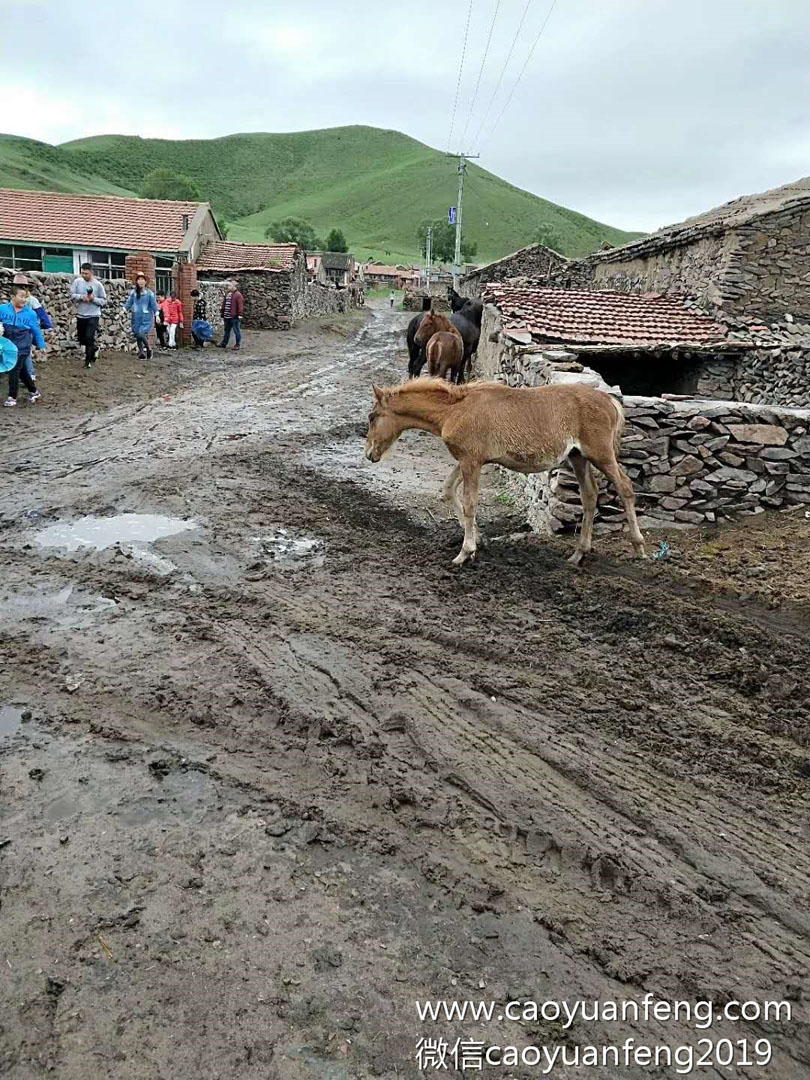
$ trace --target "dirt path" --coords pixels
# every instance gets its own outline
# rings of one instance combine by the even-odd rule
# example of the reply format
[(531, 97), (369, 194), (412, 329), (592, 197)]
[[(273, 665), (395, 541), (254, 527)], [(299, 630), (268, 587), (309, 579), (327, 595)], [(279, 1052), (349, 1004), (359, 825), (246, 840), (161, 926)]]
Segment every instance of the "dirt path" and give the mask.
[[(471, 1036), (495, 1044), (656, 1044), (697, 1047), (700, 1038), (770, 1039), (775, 1059), (769, 1069), (695, 1068), (694, 1075), (808, 1078), (810, 667), (806, 521), (784, 517), (711, 534), (675, 534), (669, 560), (629, 562), (626, 543), (612, 537), (579, 575), (563, 563), (569, 540), (507, 539), (521, 523), (491, 485), (483, 495), (483, 523), (491, 545), (473, 568), (450, 568), (460, 537), (437, 500), (450, 459), (429, 436), (410, 432), (378, 467), (361, 458), (370, 382), (394, 380), (404, 368), (403, 316), (376, 310), (361, 330), (340, 322), (274, 335), (249, 335), (241, 356), (205, 352), (137, 368), (132, 357), (111, 357), (91, 375), (63, 363), (41, 366), (45, 404), (3, 416), (0, 456), (7, 478), (0, 500), (2, 644), (6, 677), (0, 718), (0, 1076), (140, 1080), (415, 1077), (417, 1038)], [(682, 1018), (616, 1021), (418, 1021), (415, 1000), (626, 1000), (650, 993), (666, 1001), (790, 1001), (792, 1021), (720, 1021), (704, 1032)], [(86, 516), (162, 514), (195, 526), (155, 542), (68, 551), (39, 544), (40, 531)], [(553, 1077), (677, 1076), (674, 1067), (578, 1068), (557, 1064)], [(485, 1069), (498, 1078), (544, 1075), (539, 1066)]]

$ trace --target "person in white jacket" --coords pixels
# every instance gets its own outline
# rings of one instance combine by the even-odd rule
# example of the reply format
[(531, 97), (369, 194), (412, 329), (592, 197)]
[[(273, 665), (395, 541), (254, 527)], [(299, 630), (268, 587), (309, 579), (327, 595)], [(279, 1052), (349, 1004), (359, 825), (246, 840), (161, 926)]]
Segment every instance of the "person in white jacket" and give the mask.
[(101, 309), (107, 304), (107, 296), (103, 284), (94, 275), (92, 264), (88, 262), (81, 265), (81, 275), (74, 280), (71, 292), (71, 297), (76, 308), (77, 318), (77, 337), (79, 344), (85, 348), (85, 367), (90, 369), (96, 361), (99, 352), (95, 340), (99, 325)]

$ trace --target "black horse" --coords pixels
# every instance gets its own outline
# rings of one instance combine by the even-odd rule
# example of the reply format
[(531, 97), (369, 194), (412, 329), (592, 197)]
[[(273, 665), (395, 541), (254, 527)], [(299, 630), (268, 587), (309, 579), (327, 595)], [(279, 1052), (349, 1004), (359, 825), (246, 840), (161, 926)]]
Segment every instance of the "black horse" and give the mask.
[[(476, 351), (479, 343), (483, 306), (480, 302), (463, 297), (451, 286), (448, 293), (448, 297), (452, 310), (450, 321), (455, 325), (462, 337), (464, 344), (463, 363), (459, 366), (455, 382), (463, 382), (469, 373), (472, 365), (472, 358)], [(418, 377), (426, 361), (426, 351), (415, 342), (415, 336), (424, 316), (424, 312), (430, 310), (431, 300), (428, 296), (423, 301), (423, 310), (410, 321), (407, 331), (407, 342), (409, 354), (408, 377)]]

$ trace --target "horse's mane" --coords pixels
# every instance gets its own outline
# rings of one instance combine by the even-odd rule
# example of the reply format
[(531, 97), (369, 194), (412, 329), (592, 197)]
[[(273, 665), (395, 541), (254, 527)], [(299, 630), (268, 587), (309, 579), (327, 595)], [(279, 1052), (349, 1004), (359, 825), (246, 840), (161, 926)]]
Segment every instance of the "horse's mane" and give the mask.
[(453, 384), (440, 378), (430, 377), (421, 377), (411, 379), (396, 387), (388, 388), (391, 395), (441, 395), (447, 403), (462, 401), (472, 390), (484, 387), (494, 387), (503, 388), (501, 383), (486, 381), (475, 381), (460, 385)]

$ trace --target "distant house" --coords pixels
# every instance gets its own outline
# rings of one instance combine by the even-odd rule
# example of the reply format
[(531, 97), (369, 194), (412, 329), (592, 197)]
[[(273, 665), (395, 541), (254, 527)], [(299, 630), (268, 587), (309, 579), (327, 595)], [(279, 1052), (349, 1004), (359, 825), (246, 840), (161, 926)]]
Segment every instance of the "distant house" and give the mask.
[(327, 280), (338, 287), (347, 287), (353, 275), (355, 263), (353, 255), (339, 252), (322, 252), (320, 256)]
[(320, 254), (308, 254), (306, 257), (306, 265), (308, 274), (315, 280), (325, 285), (327, 281), (326, 273), (324, 269), (322, 259)]
[(158, 290), (167, 291), (172, 287), (172, 273), (178, 261), (193, 262), (207, 243), (221, 236), (209, 203), (155, 200), (6, 189), (0, 189), (0, 267), (27, 272), (78, 273), (81, 263), (91, 261), (99, 278), (110, 280), (124, 279), (126, 254), (146, 251), (155, 258)]
[(363, 271), (367, 287), (387, 287), (397, 289), (403, 289), (411, 285), (418, 285), (420, 278), (420, 269), (399, 265), (394, 266), (377, 263), (368, 263), (363, 266)]
[(297, 321), (312, 315), (348, 311), (354, 299), (349, 292), (331, 287), (309, 273), (308, 258), (297, 244), (246, 244), (220, 240), (209, 243), (197, 260), (197, 276), (202, 281), (236, 279), (245, 299), (245, 327), (260, 329), (288, 329)]

